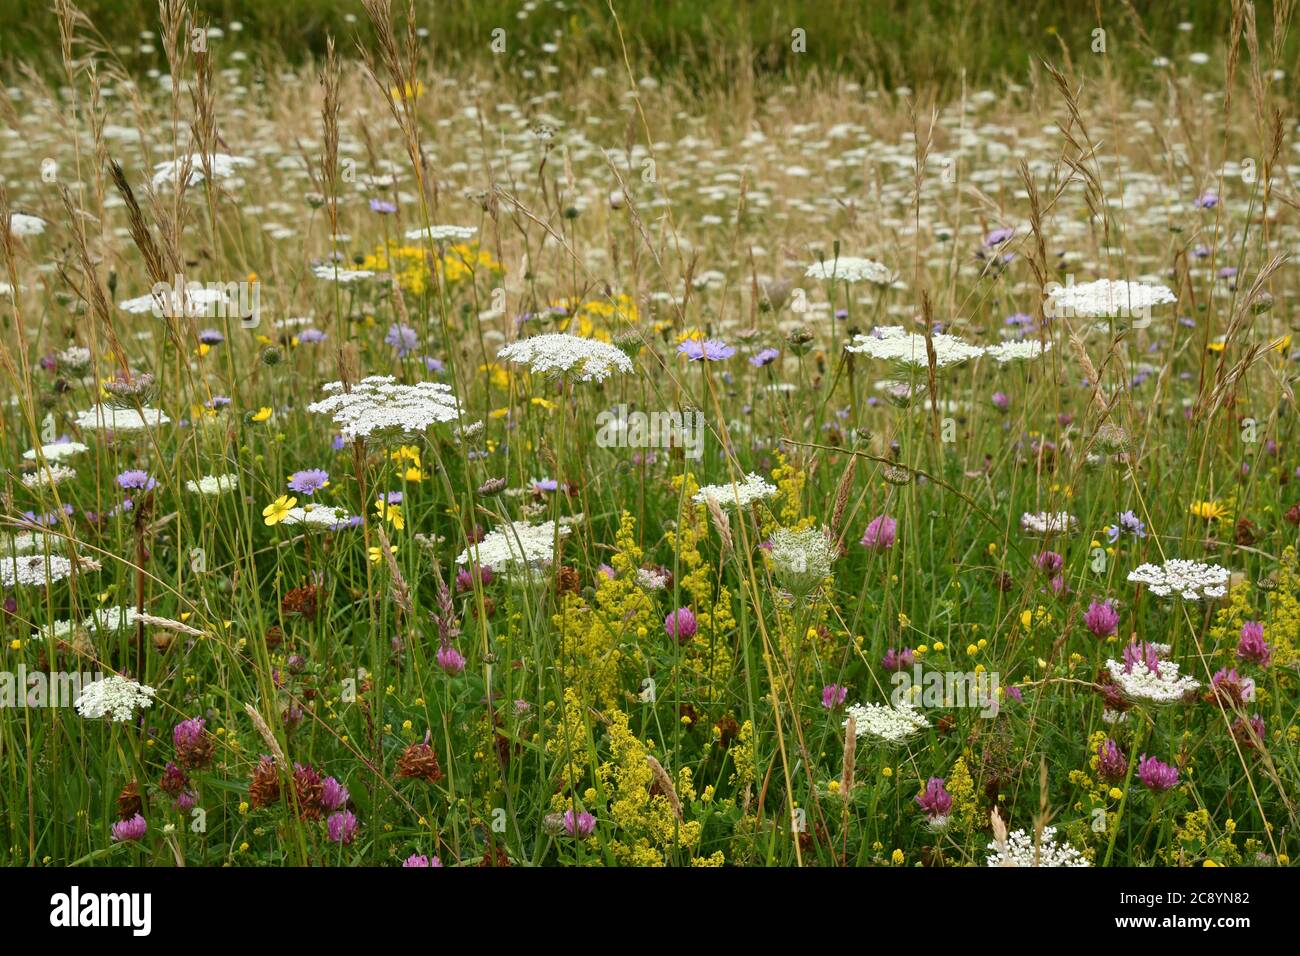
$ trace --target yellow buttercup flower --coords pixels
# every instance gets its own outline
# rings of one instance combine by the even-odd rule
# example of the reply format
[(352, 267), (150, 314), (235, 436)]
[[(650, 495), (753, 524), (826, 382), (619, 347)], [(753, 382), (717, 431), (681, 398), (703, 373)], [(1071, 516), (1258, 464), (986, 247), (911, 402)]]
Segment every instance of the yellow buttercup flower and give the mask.
[(264, 523), (270, 527), (284, 520), (290, 510), (296, 506), (297, 498), (282, 495), (263, 510)]
[(1227, 515), (1227, 509), (1215, 501), (1197, 501), (1192, 503), (1189, 510), (1193, 515), (1208, 521), (1219, 521)]
[[(379, 563), (384, 557), (382, 548), (378, 546), (372, 546), (368, 548), (368, 559), (373, 563)], [(389, 550), (392, 555), (397, 553), (397, 545), (390, 545)]]
[(375, 509), (377, 517), (388, 521), (396, 530), (401, 531), (405, 526), (401, 504), (390, 504), (381, 498), (376, 501)]
[(263, 406), (251, 416), (251, 421), (258, 423), (264, 422), (268, 420), (272, 417), (273, 412), (271, 408), (267, 406)]

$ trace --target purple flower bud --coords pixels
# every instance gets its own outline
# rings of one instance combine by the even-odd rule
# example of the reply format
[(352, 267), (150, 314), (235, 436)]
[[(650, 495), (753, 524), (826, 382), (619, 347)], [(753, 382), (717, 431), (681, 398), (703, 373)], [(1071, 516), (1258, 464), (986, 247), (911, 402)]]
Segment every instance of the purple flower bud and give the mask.
[(833, 709), (842, 705), (846, 699), (847, 693), (847, 687), (837, 684), (829, 684), (824, 687), (822, 691), (822, 706), (827, 709)]
[(689, 607), (682, 607), (667, 615), (664, 622), (665, 634), (679, 643), (683, 643), (693, 637), (697, 632), (698, 627), (696, 618)]
[(1107, 637), (1115, 633), (1119, 620), (1119, 615), (1110, 601), (1098, 602), (1093, 600), (1084, 616), (1084, 622), (1089, 631), (1099, 638)]
[(144, 817), (138, 812), (129, 819), (118, 821), (112, 825), (112, 842), (138, 841), (143, 838), (147, 831), (147, 823)]
[(359, 828), (359, 823), (354, 814), (349, 811), (343, 811), (332, 814), (327, 820), (327, 833), (329, 841), (346, 845), (352, 842)]
[(938, 820), (944, 818), (950, 813), (953, 802), (953, 797), (945, 788), (944, 778), (932, 777), (927, 782), (925, 790), (914, 799), (931, 820)]
[(860, 543), (870, 550), (881, 551), (891, 548), (895, 542), (896, 538), (897, 521), (887, 515), (882, 515), (875, 518), (868, 524)]
[(1259, 622), (1247, 621), (1242, 625), (1237, 651), (1238, 658), (1265, 667), (1269, 665), (1271, 658), (1271, 647), (1263, 640), (1263, 626)]
[(1116, 743), (1112, 739), (1107, 739), (1098, 748), (1098, 772), (1103, 779), (1112, 782), (1123, 779), (1127, 775), (1128, 767), (1127, 759)]
[(1179, 784), (1179, 774), (1177, 768), (1143, 754), (1140, 758), (1137, 774), (1142, 783), (1155, 793), (1166, 792)]
[(580, 812), (575, 816), (573, 809), (567, 809), (563, 815), (563, 829), (569, 835), (581, 839), (587, 838), (594, 830), (597, 821), (593, 815), (585, 811)]

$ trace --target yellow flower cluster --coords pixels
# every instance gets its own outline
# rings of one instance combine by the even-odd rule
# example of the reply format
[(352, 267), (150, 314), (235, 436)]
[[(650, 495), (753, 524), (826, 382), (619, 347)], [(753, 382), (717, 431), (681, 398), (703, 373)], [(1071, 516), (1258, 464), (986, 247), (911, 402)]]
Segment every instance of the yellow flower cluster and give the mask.
[(640, 323), (640, 316), (634, 300), (625, 294), (619, 293), (607, 299), (583, 301), (575, 305), (571, 300), (563, 300), (553, 303), (553, 308), (561, 308), (571, 313), (560, 325), (558, 330), (607, 342), (612, 341), (614, 335)]
[(678, 567), (687, 569), (678, 587), (688, 598), (697, 622), (697, 630), (686, 649), (683, 664), (695, 677), (694, 691), (703, 700), (717, 700), (728, 683), (732, 667), (731, 636), (735, 626), (729, 590), (716, 581), (714, 567), (703, 559), (698, 546), (708, 533), (706, 505), (692, 503), (691, 499), (698, 491), (698, 485), (693, 476), (686, 474), (673, 478), (673, 488), (682, 503), (677, 518), (676, 530), (668, 533), (668, 541), (675, 551)]
[[(431, 273), (425, 247), (415, 245), (403, 245), (390, 241), (376, 248), (374, 252), (364, 257), (360, 269), (393, 274), (403, 291), (420, 296), (430, 288)], [(458, 283), (478, 272), (501, 272), (501, 265), (475, 243), (457, 243), (448, 247), (442, 257), (437, 260), (437, 267), (444, 280), (449, 283)]]

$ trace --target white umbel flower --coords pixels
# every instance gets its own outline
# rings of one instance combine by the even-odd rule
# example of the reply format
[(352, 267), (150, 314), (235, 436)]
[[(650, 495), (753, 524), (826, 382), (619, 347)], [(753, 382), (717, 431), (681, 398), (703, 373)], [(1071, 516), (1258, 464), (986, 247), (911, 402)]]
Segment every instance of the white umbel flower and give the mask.
[(53, 463), (49, 463), (38, 471), (23, 475), (21, 479), (23, 486), (29, 489), (58, 485), (64, 481), (75, 479), (77, 474), (76, 470), (70, 467)]
[(45, 231), (46, 221), (38, 217), (20, 213), (11, 213), (10, 220), (10, 233), (14, 236), (20, 238), (39, 235)]
[(346, 509), (332, 506), (310, 504), (291, 508), (285, 514), (281, 523), (288, 525), (298, 524), (317, 530), (338, 530), (350, 521), (352, 516)]
[(1046, 312), (1055, 317), (1128, 317), (1146, 315), (1153, 306), (1175, 302), (1176, 298), (1170, 289), (1163, 285), (1104, 279), (1092, 282), (1065, 286), (1053, 291), (1049, 297)]
[(135, 432), (169, 423), (171, 419), (160, 410), (145, 406), (138, 409), (99, 405), (79, 413), (76, 419), (77, 426), (82, 429), (102, 430), (118, 433)]
[(1136, 661), (1131, 670), (1126, 672), (1126, 663), (1108, 659), (1106, 666), (1114, 683), (1124, 696), (1132, 700), (1160, 704), (1177, 703), (1188, 694), (1198, 689), (1200, 685), (1197, 680), (1179, 673), (1179, 666), (1176, 662), (1160, 660), (1156, 669), (1151, 669), (1145, 661)]
[[(455, 560), (458, 565), (474, 564), (491, 567), (494, 571), (508, 575), (514, 572), (529, 570), (552, 560), (558, 526), (552, 520), (536, 525), (531, 525), (526, 522), (513, 522), (509, 527), (495, 530), (487, 534), (482, 540), (463, 551)], [(558, 528), (559, 537), (564, 538), (571, 530), (562, 523)]]
[(733, 484), (708, 485), (701, 487), (691, 500), (698, 504), (705, 504), (711, 498), (724, 507), (736, 505), (743, 508), (755, 501), (773, 497), (779, 490), (756, 473), (750, 473), (744, 480)]
[(838, 555), (827, 531), (816, 527), (799, 530), (780, 527), (771, 535), (769, 555), (777, 581), (797, 596), (802, 596), (816, 587), (831, 574), (832, 564)]
[[(909, 332), (898, 325), (874, 328), (872, 334), (856, 334), (853, 341), (844, 347), (850, 352), (918, 368), (929, 367), (925, 336)], [(930, 336), (934, 350), (936, 367), (941, 368), (957, 365), (983, 354), (984, 349), (954, 336), (938, 333)]]
[(1077, 530), (1078, 521), (1076, 517), (1066, 512), (1022, 513), (1021, 524), (1022, 530), (1028, 533), (1037, 535), (1064, 534)]
[(187, 479), (186, 486), (189, 491), (207, 496), (213, 496), (225, 494), (236, 489), (238, 485), (238, 475), (234, 474), (206, 475), (197, 481)]
[(447, 384), (432, 382), (420, 382), (413, 385), (398, 384), (393, 376), (371, 376), (360, 381), (346, 393), (341, 382), (330, 383), (322, 387), (329, 396), (308, 406), (310, 412), (330, 415), (345, 440), (377, 437), (384, 434), (411, 435), (420, 433), (435, 424), (455, 421), (460, 415), (459, 404)]
[[(60, 462), (67, 458), (88, 450), (88, 446), (82, 443), (74, 441), (68, 441), (42, 445), (39, 450), (42, 458), (49, 462)], [(30, 461), (37, 459), (37, 449), (29, 449), (23, 453), (23, 458)]]
[(131, 720), (135, 710), (150, 707), (157, 692), (154, 688), (120, 676), (114, 675), (94, 682), (84, 687), (74, 705), (81, 716), (88, 719), (96, 719), (108, 716), (115, 722), (126, 722)]
[(989, 867), (1090, 867), (1090, 861), (1068, 843), (1056, 841), (1056, 828), (1049, 826), (1043, 829), (1039, 845), (1035, 848), (1033, 835), (1022, 829), (1014, 831), (1008, 835), (1005, 847), (1000, 847), (995, 843), (989, 843), (987, 849), (991, 852), (986, 861)]
[(1012, 361), (1035, 359), (1051, 349), (1051, 342), (1043, 343), (1034, 339), (1008, 341), (987, 347), (985, 353), (996, 360), (1000, 364), (1006, 364)]
[(37, 554), (20, 557), (9, 557), (0, 559), (0, 584), (7, 588), (18, 586), (44, 586), (64, 580), (72, 574), (72, 561), (66, 556), (53, 554)]
[(312, 274), (322, 280), (333, 281), (340, 284), (348, 284), (375, 277), (375, 272), (368, 270), (362, 270), (343, 268), (336, 263), (319, 263), (311, 267)]
[(1130, 572), (1127, 578), (1129, 582), (1146, 584), (1152, 593), (1164, 597), (1176, 593), (1185, 600), (1194, 601), (1203, 598), (1218, 598), (1225, 595), (1230, 576), (1229, 571), (1221, 566), (1180, 559), (1170, 559), (1162, 565), (1144, 564)]
[(477, 227), (471, 226), (448, 225), (444, 224), (417, 228), (406, 231), (405, 236), (408, 240), (421, 240), (428, 239), (435, 242), (452, 241), (463, 241), (471, 238), (478, 232)]
[[(902, 742), (930, 725), (928, 719), (907, 701), (901, 701), (895, 706), (870, 703), (852, 705), (846, 709), (846, 714), (855, 718), (857, 737), (871, 737), (879, 741), (892, 744)], [(847, 717), (843, 725), (847, 728)]]
[(850, 283), (864, 281), (879, 285), (889, 285), (894, 277), (886, 266), (874, 260), (860, 257), (841, 257), (834, 260), (825, 260), (812, 264), (806, 271), (805, 276), (812, 279), (841, 281)]
[(533, 372), (541, 374), (572, 374), (580, 381), (604, 381), (612, 372), (629, 373), (634, 369), (632, 361), (626, 354), (613, 345), (593, 339), (564, 333), (546, 333), (517, 341), (501, 348), (498, 353), (498, 358), (527, 367)]
[[(218, 180), (234, 178), (238, 173), (238, 168), (255, 165), (252, 159), (215, 152), (210, 158), (209, 166), (212, 177)], [(155, 173), (152, 179), (152, 185), (156, 188), (178, 180), (186, 163), (185, 157), (175, 160), (162, 162), (155, 165)], [(188, 161), (190, 167), (186, 180), (186, 186), (192, 186), (202, 183), (206, 177), (203, 154), (196, 154), (189, 155)]]

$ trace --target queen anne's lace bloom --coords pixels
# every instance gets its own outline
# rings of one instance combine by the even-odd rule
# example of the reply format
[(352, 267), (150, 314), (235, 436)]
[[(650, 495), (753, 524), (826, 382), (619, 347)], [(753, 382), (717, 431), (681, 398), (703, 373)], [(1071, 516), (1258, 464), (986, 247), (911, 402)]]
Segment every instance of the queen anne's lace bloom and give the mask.
[(1008, 341), (987, 347), (985, 353), (996, 360), (1000, 364), (1005, 364), (1015, 360), (1038, 358), (1052, 347), (1050, 341), (1045, 344), (1035, 339), (1025, 339)]
[[(557, 531), (556, 522), (548, 521), (537, 525), (531, 525), (526, 522), (513, 522), (510, 527), (494, 530), (461, 553), (455, 561), (460, 565), (472, 564), (491, 567), (495, 572), (506, 574), (532, 569), (552, 559)], [(570, 528), (562, 524), (557, 528), (561, 539), (570, 532)]]
[(1040, 535), (1069, 533), (1077, 528), (1078, 520), (1067, 512), (1039, 512), (1022, 514), (1021, 523), (1022, 530), (1028, 533)]
[[(67, 441), (42, 445), (40, 449), (41, 456), (48, 462), (58, 462), (87, 450), (87, 445), (74, 441)], [(28, 461), (37, 459), (37, 449), (29, 449), (23, 453), (23, 458)]]
[(1049, 826), (1043, 829), (1039, 846), (1035, 848), (1033, 835), (1022, 829), (1009, 834), (1005, 847), (1000, 847), (995, 843), (989, 843), (987, 849), (991, 852), (986, 861), (990, 867), (1090, 867), (1090, 862), (1080, 852), (1067, 843), (1056, 843), (1056, 828)]
[(1180, 559), (1170, 559), (1161, 566), (1144, 564), (1130, 572), (1127, 578), (1129, 582), (1146, 584), (1153, 594), (1164, 597), (1177, 592), (1183, 599), (1191, 601), (1207, 598), (1218, 598), (1226, 594), (1230, 575), (1227, 569), (1215, 565)]
[(340, 284), (348, 284), (358, 281), (373, 278), (375, 273), (369, 270), (361, 270), (344, 268), (335, 263), (327, 263), (313, 264), (311, 271), (319, 279), (336, 282)]
[(283, 516), (282, 523), (288, 525), (298, 524), (319, 530), (338, 530), (351, 522), (353, 516), (345, 509), (332, 506), (318, 505), (309, 505), (290, 508)]
[(238, 474), (223, 474), (205, 476), (196, 481), (187, 479), (186, 486), (189, 491), (209, 496), (220, 495), (235, 490), (238, 485)]
[(140, 431), (171, 422), (170, 418), (162, 411), (146, 406), (139, 409), (134, 408), (99, 405), (79, 413), (76, 419), (77, 426), (81, 429), (101, 430), (119, 433)]
[(21, 238), (43, 234), (47, 223), (39, 217), (20, 213), (11, 213), (10, 220), (10, 233), (16, 237)]
[(35, 472), (23, 475), (21, 479), (23, 486), (29, 489), (57, 485), (65, 481), (75, 479), (77, 474), (75, 469), (57, 464), (49, 464)]
[[(239, 167), (255, 165), (252, 159), (214, 152), (209, 159), (208, 165), (213, 179), (231, 179), (237, 175)], [(179, 180), (186, 163), (186, 158), (156, 163), (152, 184), (155, 188)], [(206, 177), (203, 155), (195, 153), (188, 156), (189, 170), (186, 179), (186, 186), (192, 186), (202, 183)]]
[(113, 675), (87, 685), (75, 702), (75, 707), (81, 716), (88, 719), (97, 719), (109, 715), (114, 722), (127, 722), (131, 719), (135, 710), (150, 707), (157, 692), (154, 688), (120, 676)]
[(1169, 288), (1161, 285), (1103, 279), (1092, 282), (1065, 286), (1054, 291), (1049, 297), (1047, 310), (1049, 315), (1065, 317), (1077, 316), (1082, 317), (1133, 316), (1146, 313), (1152, 306), (1176, 302), (1176, 298)]
[[(845, 348), (849, 352), (920, 368), (929, 367), (925, 336), (910, 332), (899, 326), (876, 327), (870, 335), (858, 334)], [(936, 367), (942, 368), (959, 364), (983, 354), (984, 350), (957, 337), (939, 333), (931, 335)]]
[(441, 241), (459, 241), (468, 240), (476, 234), (478, 227), (470, 226), (449, 225), (443, 224), (417, 228), (409, 230), (404, 235), (409, 240), (418, 240), (429, 239), (436, 242)]
[(359, 381), (348, 393), (341, 382), (330, 383), (322, 387), (329, 396), (308, 406), (308, 411), (330, 415), (345, 440), (374, 437), (382, 433), (399, 434), (418, 434), (435, 424), (455, 421), (460, 415), (459, 405), (449, 386), (442, 383), (422, 382), (411, 385), (398, 384), (393, 376), (372, 376)]
[(721, 506), (738, 505), (744, 508), (754, 501), (761, 500), (777, 494), (778, 489), (757, 474), (751, 473), (742, 481), (732, 484), (709, 485), (701, 487), (691, 500), (698, 504), (705, 504), (711, 497)]
[(820, 261), (809, 266), (805, 274), (807, 278), (822, 280), (832, 279), (837, 281), (852, 282), (865, 281), (880, 285), (888, 285), (892, 280), (892, 275), (888, 268), (879, 262), (867, 258), (857, 257), (842, 257), (837, 259)]
[[(861, 737), (868, 736), (887, 743), (899, 743), (930, 726), (928, 719), (907, 701), (900, 701), (897, 705), (891, 706), (871, 703), (853, 705), (847, 708), (846, 714), (854, 718), (856, 723), (856, 736)], [(847, 717), (843, 725), (847, 727)]]
[(72, 572), (72, 562), (68, 557), (52, 554), (48, 555), (37, 554), (19, 557), (7, 557), (0, 560), (0, 584), (7, 588), (18, 586), (43, 586), (65, 580)]
[(631, 373), (634, 368), (631, 359), (615, 346), (597, 340), (564, 333), (546, 333), (517, 341), (503, 347), (498, 353), (498, 358), (517, 364), (528, 366), (531, 371), (541, 374), (561, 374), (572, 373), (581, 381), (604, 381), (612, 372)]
[(1132, 665), (1131, 670), (1127, 670), (1127, 663), (1108, 659), (1106, 666), (1114, 683), (1124, 696), (1136, 701), (1142, 701), (1159, 704), (1173, 703), (1181, 700), (1200, 686), (1199, 682), (1189, 676), (1179, 675), (1179, 666), (1176, 662), (1160, 660), (1154, 668), (1147, 662), (1139, 661)]

